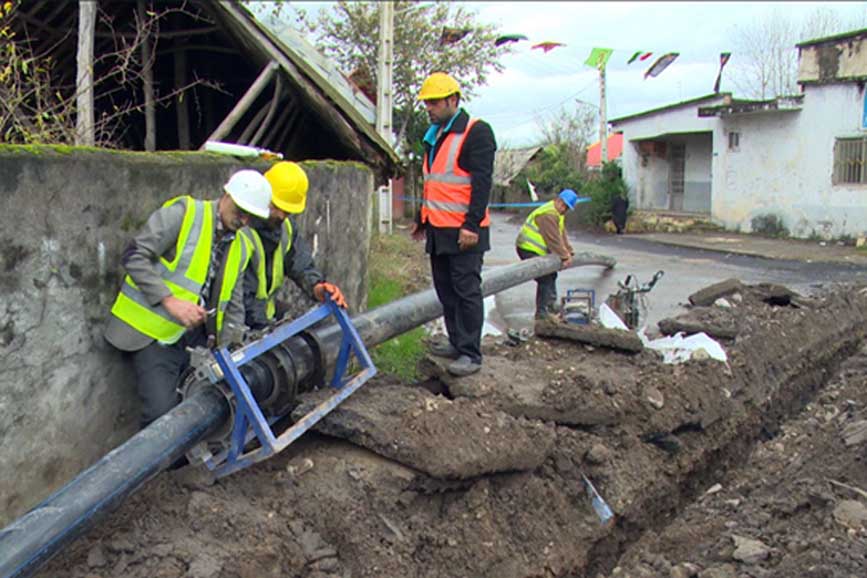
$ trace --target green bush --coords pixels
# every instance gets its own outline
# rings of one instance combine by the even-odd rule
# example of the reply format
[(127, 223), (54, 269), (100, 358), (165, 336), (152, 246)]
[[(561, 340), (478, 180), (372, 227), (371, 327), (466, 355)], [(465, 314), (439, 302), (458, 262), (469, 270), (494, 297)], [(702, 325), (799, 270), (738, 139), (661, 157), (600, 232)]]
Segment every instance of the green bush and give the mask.
[(621, 170), (617, 163), (605, 162), (601, 173), (598, 177), (588, 181), (580, 191), (578, 195), (591, 198), (590, 202), (583, 205), (579, 208), (582, 222), (592, 225), (598, 226), (602, 225), (612, 217), (611, 208), (613, 199), (617, 196), (625, 196), (629, 193), (626, 184), (622, 177)]
[(577, 191), (582, 189), (585, 180), (577, 165), (573, 152), (565, 144), (550, 144), (543, 148), (538, 162), (527, 168), (523, 176), (529, 179), (536, 187), (537, 192), (541, 195), (550, 197), (567, 187)]

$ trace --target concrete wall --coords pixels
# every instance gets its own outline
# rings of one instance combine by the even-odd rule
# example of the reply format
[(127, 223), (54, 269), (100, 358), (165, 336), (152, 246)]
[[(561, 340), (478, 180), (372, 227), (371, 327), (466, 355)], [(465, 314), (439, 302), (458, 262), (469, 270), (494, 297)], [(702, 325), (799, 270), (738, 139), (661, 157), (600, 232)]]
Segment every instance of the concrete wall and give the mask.
[(638, 146), (638, 141), (649, 140), (685, 142), (687, 146), (684, 210), (703, 212), (710, 212), (710, 172), (712, 143), (708, 136), (719, 122), (717, 118), (698, 118), (697, 111), (699, 107), (713, 106), (722, 103), (724, 97), (709, 99), (698, 103), (613, 123), (614, 128), (624, 132), (624, 146), (622, 159), (623, 177), (629, 188), (632, 205), (635, 209), (669, 210), (668, 189), (668, 160), (649, 154), (643, 162)]
[[(736, 116), (720, 120), (714, 141), (713, 219), (729, 228), (750, 231), (752, 218), (769, 212), (778, 215), (794, 236), (804, 237), (814, 234), (830, 238), (845, 235), (859, 235), (867, 231), (867, 185), (832, 185), (834, 138), (867, 136), (867, 132), (860, 130), (864, 93), (856, 84), (835, 84), (831, 85), (807, 85), (802, 110), (798, 112), (783, 112)], [(740, 132), (740, 151), (728, 151), (728, 133), (732, 131)]]
[[(119, 255), (124, 244), (154, 209), (171, 196), (187, 194), (202, 198), (217, 198), (228, 175), (243, 166), (231, 158), (193, 153), (144, 154), (91, 151), (63, 152), (4, 147), (0, 149), (0, 306), (0, 484), (0, 524), (7, 524), (135, 432), (139, 412), (131, 372), (118, 353), (102, 339), (103, 324), (120, 282)], [(317, 246), (317, 262), (328, 278), (341, 285), (355, 311), (366, 301), (366, 271), (373, 175), (363, 166), (356, 163), (304, 162), (311, 182), (307, 211), (299, 222), (303, 235)], [(304, 300), (298, 306), (305, 309), (313, 303)], [(267, 169), (264, 163), (251, 168)]]

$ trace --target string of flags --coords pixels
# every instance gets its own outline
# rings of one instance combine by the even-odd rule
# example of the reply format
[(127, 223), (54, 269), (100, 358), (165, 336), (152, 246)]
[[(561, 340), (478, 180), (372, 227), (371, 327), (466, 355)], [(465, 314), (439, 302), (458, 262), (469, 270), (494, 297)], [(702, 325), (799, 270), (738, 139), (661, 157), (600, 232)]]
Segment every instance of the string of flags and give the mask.
[[(657, 77), (673, 63), (680, 56), (680, 52), (668, 52), (657, 57), (644, 72), (644, 79)], [(607, 66), (615, 49), (594, 47), (583, 64), (601, 70)], [(440, 45), (446, 45), (458, 42), (471, 32), (472, 28), (454, 28), (444, 27), (440, 39)], [(497, 37), (494, 41), (495, 47), (530, 40), (525, 34), (505, 34)], [(723, 69), (731, 57), (731, 52), (721, 52), (719, 59), (719, 68), (714, 85), (714, 94), (719, 92)], [(636, 62), (641, 63), (647, 61), (655, 54), (651, 51), (639, 50), (632, 52), (625, 64), (630, 65)], [(532, 45), (531, 50), (541, 49), (545, 54), (557, 48), (566, 46), (565, 42), (543, 41)]]

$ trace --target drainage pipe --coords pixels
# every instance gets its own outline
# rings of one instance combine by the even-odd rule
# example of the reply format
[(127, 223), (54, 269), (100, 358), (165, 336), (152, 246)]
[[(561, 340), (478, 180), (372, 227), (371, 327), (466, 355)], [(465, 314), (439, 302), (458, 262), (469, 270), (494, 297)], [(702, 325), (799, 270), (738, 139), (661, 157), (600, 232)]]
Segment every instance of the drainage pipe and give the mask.
[[(62, 548), (87, 530), (103, 516), (116, 508), (130, 495), (196, 445), (224, 426), (230, 415), (229, 402), (214, 388), (201, 388), (173, 409), (106, 455), (58, 491), (0, 532), (0, 578), (21, 578), (30, 576)], [(361, 338), (369, 348), (439, 317), (443, 312), (433, 289), (409, 296), (356, 316), (353, 322)], [(340, 326), (333, 324), (310, 332), (320, 348), (320, 362), (307, 341), (295, 336), (286, 344), (292, 352), (298, 383), (308, 378), (318, 366), (332, 367), (337, 357), (342, 338)], [(560, 259), (555, 254), (485, 271), (482, 276), (482, 293), (488, 296), (560, 269)], [(616, 261), (609, 257), (582, 252), (573, 258), (573, 266), (600, 265), (610, 270)]]

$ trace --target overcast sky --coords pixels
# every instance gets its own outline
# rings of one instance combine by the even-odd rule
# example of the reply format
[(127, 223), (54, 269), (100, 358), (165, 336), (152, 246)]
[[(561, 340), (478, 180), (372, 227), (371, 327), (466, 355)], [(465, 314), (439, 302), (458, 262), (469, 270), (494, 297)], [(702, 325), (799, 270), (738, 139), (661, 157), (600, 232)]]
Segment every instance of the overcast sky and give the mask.
[[(608, 119), (711, 93), (718, 69), (720, 52), (730, 51), (732, 56), (723, 74), (721, 90), (737, 92), (728, 74), (738, 63), (738, 54), (732, 47), (735, 28), (759, 20), (776, 11), (802, 21), (819, 7), (832, 8), (844, 22), (867, 23), (867, 2), (464, 2), (478, 14), (478, 21), (498, 25), (502, 33), (525, 34), (529, 40), (513, 44), (516, 52), (501, 59), (506, 70), (489, 75), (489, 81), (466, 106), (471, 115), (485, 119), (493, 126), (500, 148), (534, 145), (539, 133), (539, 121), (578, 99), (599, 105), (598, 71), (583, 64), (594, 46), (615, 49), (608, 64), (606, 79)], [(678, 59), (656, 78), (643, 79), (644, 73), (657, 57), (666, 52), (680, 52)], [(648, 60), (627, 65), (626, 61), (638, 49), (655, 53)], [(561, 42), (566, 45), (545, 53), (530, 46), (543, 41)], [(327, 2), (297, 2), (311, 13)]]

